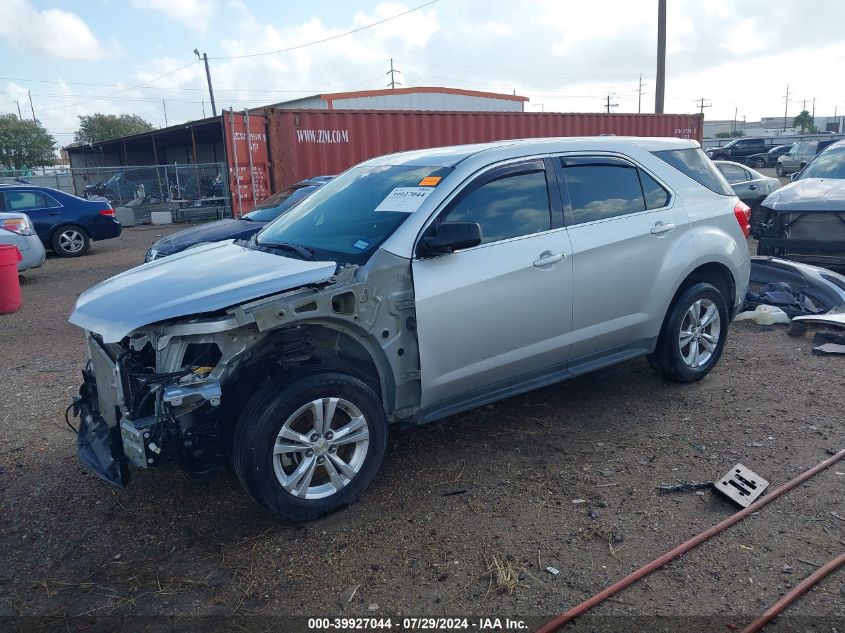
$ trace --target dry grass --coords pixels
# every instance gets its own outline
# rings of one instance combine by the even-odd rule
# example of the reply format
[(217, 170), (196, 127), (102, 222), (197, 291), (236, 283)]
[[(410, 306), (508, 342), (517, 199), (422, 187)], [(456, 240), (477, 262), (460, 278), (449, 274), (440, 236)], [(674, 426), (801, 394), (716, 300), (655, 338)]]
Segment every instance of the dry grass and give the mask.
[(494, 554), (488, 564), (488, 571), (490, 575), (490, 585), (488, 589), (488, 594), (494, 590), (500, 593), (512, 594), (519, 585), (519, 575), (523, 568), (514, 565), (511, 561), (500, 559)]

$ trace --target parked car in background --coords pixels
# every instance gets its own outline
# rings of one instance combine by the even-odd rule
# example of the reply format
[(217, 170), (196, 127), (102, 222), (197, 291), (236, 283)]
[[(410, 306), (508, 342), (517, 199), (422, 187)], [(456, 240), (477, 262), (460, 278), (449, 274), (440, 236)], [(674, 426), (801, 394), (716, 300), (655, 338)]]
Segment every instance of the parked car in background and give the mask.
[(204, 244), (232, 239), (248, 239), (271, 222), (293, 208), (333, 178), (333, 176), (317, 176), (296, 183), (272, 195), (263, 201), (252, 211), (237, 219), (225, 219), (195, 226), (167, 236), (155, 242), (147, 252), (144, 259), (145, 263)]
[(743, 162), (753, 168), (775, 167), (779, 157), (789, 152), (794, 145), (794, 144), (779, 145), (772, 148), (765, 152), (750, 155)]
[(839, 141), (831, 145), (810, 160), (809, 164), (788, 184), (767, 197), (759, 207), (759, 211), (752, 224), (752, 232), (758, 239), (758, 255), (772, 255), (827, 267), (845, 268), (845, 141)]
[(763, 152), (767, 149), (763, 138), (739, 138), (729, 142), (723, 146), (706, 150), (707, 155), (714, 160), (731, 160), (739, 162), (743, 162), (746, 157)]
[(22, 259), (18, 264), (18, 271), (22, 272), (26, 270), (39, 267), (44, 263), (46, 255), (44, 246), (35, 232), (27, 215), (22, 213), (12, 213), (0, 212), (0, 244), (9, 245), (15, 245), (21, 253)]
[(778, 176), (785, 176), (800, 171), (806, 165), (820, 152), (835, 142), (835, 140), (805, 140), (797, 143), (785, 154), (777, 159), (776, 168), (776, 172)]
[(210, 244), (132, 269), (81, 294), (70, 321), (84, 329), (90, 357), (74, 409), (80, 420), (77, 442), (81, 462), (118, 487), (128, 484), (129, 466), (141, 469), (182, 462), (202, 473), (231, 459), (240, 482), (256, 502), (277, 516), (299, 521), (311, 520), (354, 503), (376, 476), (387, 447), (388, 427), (425, 423), (633, 358), (648, 355), (653, 368), (668, 379), (685, 383), (700, 380), (718, 364), (732, 317), (743, 303), (749, 278), (748, 210), (694, 140), (606, 137), (513, 140), (407, 152), (374, 158), (344, 172), (249, 241)]
[(24, 213), (29, 217), (36, 233), (46, 248), (50, 248), (58, 255), (64, 257), (74, 257), (82, 255), (90, 249), (91, 242), (119, 237), (121, 230), (121, 226), (110, 203), (106, 201), (88, 201), (55, 189), (29, 185), (0, 185), (0, 211)]
[(144, 202), (149, 202), (155, 200), (167, 200), (170, 196), (168, 183), (159, 176), (155, 167), (149, 168), (136, 168), (129, 171), (118, 171), (104, 181), (90, 184), (83, 189), (81, 196), (88, 199), (97, 197), (106, 199), (115, 205), (124, 204), (136, 198)]
[(765, 176), (748, 167), (735, 162), (727, 161), (714, 161), (718, 169), (725, 177), (736, 195), (747, 205), (752, 209), (752, 223), (754, 216), (754, 208), (767, 196), (781, 186), (779, 179)]

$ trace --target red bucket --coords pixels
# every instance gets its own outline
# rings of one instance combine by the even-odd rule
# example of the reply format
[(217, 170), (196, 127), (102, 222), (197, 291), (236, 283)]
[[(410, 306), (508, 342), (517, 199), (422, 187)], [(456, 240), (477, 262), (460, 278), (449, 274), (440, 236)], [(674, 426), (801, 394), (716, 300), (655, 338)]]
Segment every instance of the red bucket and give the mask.
[(18, 311), (22, 304), (17, 264), (23, 258), (16, 245), (0, 245), (0, 314), (9, 314)]

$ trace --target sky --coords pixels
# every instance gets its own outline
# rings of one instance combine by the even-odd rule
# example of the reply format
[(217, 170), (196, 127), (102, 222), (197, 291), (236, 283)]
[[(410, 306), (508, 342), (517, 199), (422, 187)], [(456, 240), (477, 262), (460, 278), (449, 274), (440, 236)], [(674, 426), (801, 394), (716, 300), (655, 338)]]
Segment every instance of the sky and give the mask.
[[(211, 114), (204, 69), (192, 50), (208, 53), (217, 107), (255, 107), (317, 93), (386, 88), (391, 57), (402, 86), (443, 86), (519, 94), (530, 98), (526, 111), (602, 112), (609, 94), (613, 112), (637, 112), (640, 75), (643, 83), (642, 112), (654, 112), (657, 0), (439, 0), (403, 16), (351, 34), (287, 52), (263, 54), (336, 36), (406, 12), (431, 0), (386, 1), (297, 0), (0, 0), (0, 112), (20, 113), (31, 118), (29, 90), (36, 116), (63, 146), (72, 141), (79, 115), (136, 113), (157, 126), (172, 125)], [(704, 97), (706, 119), (758, 120), (762, 116), (783, 116), (787, 84), (790, 118), (814, 100), (817, 117), (845, 113), (845, 83), (841, 78), (845, 62), (845, 2), (838, 0), (668, 0), (666, 113), (695, 113)]]

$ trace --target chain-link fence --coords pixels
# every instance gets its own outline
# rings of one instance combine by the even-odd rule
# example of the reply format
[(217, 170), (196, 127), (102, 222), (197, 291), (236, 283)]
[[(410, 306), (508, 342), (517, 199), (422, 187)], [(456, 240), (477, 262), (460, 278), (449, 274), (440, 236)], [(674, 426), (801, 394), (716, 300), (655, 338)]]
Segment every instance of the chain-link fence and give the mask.
[(221, 163), (201, 164), (175, 164), (131, 167), (74, 167), (70, 171), (74, 194), (87, 199), (106, 199), (115, 207), (128, 207), (133, 209), (136, 223), (147, 223), (152, 211), (170, 211), (173, 215), (173, 221), (198, 221), (215, 218), (231, 217), (231, 205), (225, 166)]
[(57, 189), (71, 194), (75, 194), (72, 179), (72, 174), (68, 168), (61, 168), (49, 167), (47, 168), (36, 168), (21, 170), (12, 170), (6, 169), (0, 170), (0, 184), (29, 184)]

